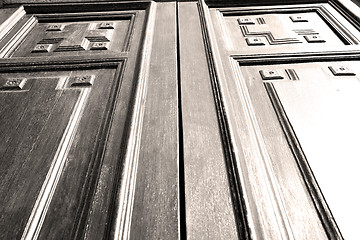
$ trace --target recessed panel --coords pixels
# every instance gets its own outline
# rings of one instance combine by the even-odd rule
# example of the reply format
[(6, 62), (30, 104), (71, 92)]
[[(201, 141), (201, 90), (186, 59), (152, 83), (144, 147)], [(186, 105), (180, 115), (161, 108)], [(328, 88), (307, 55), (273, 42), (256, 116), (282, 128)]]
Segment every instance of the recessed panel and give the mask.
[(10, 31), (9, 35), (13, 35), (13, 38), (5, 38), (0, 43), (0, 47), (4, 46), (0, 52), (0, 56), (5, 57), (28, 57), (57, 56), (62, 55), (66, 56), (77, 55), (83, 55), (104, 53), (109, 54), (117, 52), (128, 52), (130, 44), (134, 20), (136, 15), (132, 13), (123, 14), (118, 12), (115, 14), (109, 12), (104, 14), (103, 18), (95, 15), (87, 14), (88, 16), (84, 18), (85, 13), (81, 14), (76, 14), (70, 17), (65, 14), (59, 15), (55, 14), (49, 15), (45, 18), (40, 15), (33, 15), (27, 14), (23, 20), (19, 22), (14, 29)]
[[(241, 71), (249, 87), (254, 81), (262, 83), (267, 90), (280, 121), (289, 121), (290, 130), (283, 126), (286, 135), (290, 135), (289, 131), (293, 131), (297, 137), (289, 141), (298, 141), (323, 194), (345, 239), (352, 239), (360, 234), (356, 219), (360, 212), (359, 202), (360, 196), (358, 189), (360, 166), (359, 162), (360, 154), (359, 142), (360, 136), (360, 113), (359, 109), (360, 99), (360, 76), (359, 61), (346, 62), (327, 62), (292, 64), (249, 66), (240, 66)], [(266, 96), (262, 101), (268, 101)]]
[(37, 23), (33, 30), (28, 35), (20, 44), (18, 48), (13, 52), (12, 57), (20, 57), (41, 56), (61, 54), (76, 54), (76, 52), (90, 53), (95, 50), (105, 52), (123, 51), (128, 37), (128, 32), (130, 28), (131, 17), (127, 18), (129, 19), (105, 21), (83, 21), (54, 23)]
[(243, 8), (225, 9), (218, 9), (213, 11), (218, 17), (212, 19), (217, 21), (222, 31), (218, 37), (223, 39), (226, 44), (226, 49), (235, 51), (237, 54), (264, 53), (270, 53), (288, 51), (309, 51), (310, 49), (318, 51), (332, 49), (337, 50), (348, 45), (359, 45), (359, 31), (348, 23), (343, 24), (346, 20), (335, 10), (327, 4), (322, 5), (305, 5), (272, 7)]
[(0, 190), (4, 194), (0, 200), (0, 216), (1, 239), (20, 239), (23, 235), (32, 236), (34, 229), (42, 234), (42, 228), (55, 234), (60, 228), (65, 239), (69, 239), (73, 227), (75, 223), (67, 220), (77, 218), (77, 212), (73, 209), (80, 209), (83, 201), (89, 201), (84, 194), (84, 182), (92, 181), (97, 176), (88, 174), (93, 171), (91, 166), (98, 166), (102, 159), (100, 139), (104, 139), (107, 134), (105, 130), (110, 116), (112, 107), (115, 103), (114, 92), (118, 87), (121, 79), (115, 78), (116, 68), (101, 69), (75, 70), (54, 72), (50, 71), (36, 72), (0, 73), (0, 98), (1, 102), (0, 115), (0, 134), (1, 138), (0, 147), (0, 175), (1, 179)]

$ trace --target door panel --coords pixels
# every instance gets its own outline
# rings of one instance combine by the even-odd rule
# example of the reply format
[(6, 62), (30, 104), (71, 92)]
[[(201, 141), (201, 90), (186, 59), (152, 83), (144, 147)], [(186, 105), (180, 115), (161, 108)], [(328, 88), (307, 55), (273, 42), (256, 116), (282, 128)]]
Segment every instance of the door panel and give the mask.
[(351, 62), (334, 62), (279, 65), (275, 67), (291, 67), (296, 71), (299, 81), (290, 81), (294, 84), (281, 84), (282, 81), (271, 83), (265, 83), (266, 87), (276, 99), (271, 101), (279, 101), (283, 109), (282, 114), (280, 109), (276, 110), (278, 115), (287, 114), (278, 118), (287, 118), (290, 123), (303, 152), (329, 205), (332, 213), (345, 238), (350, 239), (358, 234), (358, 229), (353, 220), (360, 211), (357, 207), (359, 196), (358, 191), (353, 191), (356, 187), (358, 166), (356, 159), (359, 154), (356, 143), (359, 133), (358, 121), (360, 116), (354, 107), (359, 101), (359, 82), (357, 69), (358, 61)]
[(226, 45), (226, 49), (230, 51), (234, 51), (238, 54), (259, 54), (289, 52), (314, 51), (318, 52), (320, 46), (322, 51), (327, 51), (343, 49), (348, 49), (343, 45), (357, 45), (359, 42), (359, 31), (345, 20), (330, 4), (310, 4), (308, 5), (292, 5), (261, 7), (248, 7), (232, 9), (230, 8), (214, 9), (211, 13), (213, 21), (218, 22), (219, 27), (218, 31), (222, 33), (221, 39)]
[[(98, 141), (105, 138), (106, 130), (109, 126), (103, 119), (109, 118), (109, 111), (114, 103), (114, 94), (111, 90), (118, 88), (119, 80), (114, 80), (116, 69), (107, 70), (97, 70), (62, 72), (51, 72), (3, 74), (2, 89), (1, 93), (5, 107), (3, 116), (8, 116), (1, 121), (8, 124), (3, 125), (2, 135), (6, 139), (3, 143), (2, 159), (7, 159), (6, 166), (2, 165), (2, 192), (7, 192), (6, 197), (2, 199), (2, 212), (11, 213), (2, 215), (3, 224), (29, 219), (27, 227), (31, 228), (39, 224), (41, 218), (47, 217), (43, 227), (52, 231), (53, 236), (61, 236), (55, 229), (46, 228), (47, 223), (55, 221), (59, 224), (59, 218), (69, 221), (70, 227), (61, 222), (64, 228), (72, 228), (73, 222), (68, 220), (75, 218), (77, 210), (82, 203), (86, 191), (82, 188), (91, 178), (85, 176), (101, 162), (102, 146)], [(5, 237), (15, 239), (20, 237), (25, 226), (22, 224), (13, 229), (15, 235), (10, 234)], [(21, 90), (19, 86), (15, 87), (14, 81), (26, 81)], [(13, 109), (18, 111), (11, 116), (5, 114)], [(89, 139), (100, 139), (97, 141), (89, 141)], [(53, 216), (57, 216), (54, 220)]]
[[(248, 200), (244, 205), (249, 214), (249, 228), (253, 235), (261, 238), (332, 239), (341, 239), (342, 236), (335, 220), (339, 217), (340, 230), (348, 232), (343, 235), (347, 238), (358, 235), (350, 230), (352, 224), (340, 223), (345, 218), (354, 223), (355, 208), (346, 208), (348, 202), (347, 197), (352, 196), (355, 200), (357, 195), (351, 186), (346, 195), (339, 194), (334, 186), (349, 186), (355, 175), (344, 169), (351, 165), (329, 160), (343, 158), (352, 163), (351, 168), (358, 169), (352, 160), (357, 154), (355, 145), (349, 143), (356, 135), (356, 126), (350, 125), (353, 119), (356, 123), (357, 116), (352, 110), (356, 101), (358, 80), (353, 69), (357, 62), (340, 62), (348, 58), (358, 59), (358, 27), (349, 23), (353, 16), (339, 14), (347, 11), (334, 2), (319, 4), (261, 6), (253, 1), (253, 6), (230, 7), (225, 3), (206, 2), (202, 4), (208, 27), (210, 50), (214, 55), (216, 72), (226, 114), (234, 150), (236, 154), (237, 173), (243, 177), (243, 194)], [(348, 182), (335, 180), (333, 176), (340, 173), (330, 169), (341, 169), (349, 174)], [(352, 131), (344, 131), (343, 125), (349, 126)], [(317, 63), (310, 62), (327, 60), (333, 62)], [(331, 211), (334, 204), (334, 217)]]
[[(355, 8), (349, 1), (295, 1), (291, 4), (276, 0), (265, 3), (256, 1), (208, 1), (135, 1), (64, 3), (29, 3), (19, 7), (5, 5), (0, 11), (0, 135), (3, 140), (0, 144), (0, 213), (0, 238), (6, 239), (299, 239), (347, 239), (357, 235), (354, 218), (359, 211), (355, 206), (359, 196), (356, 192), (356, 139), (360, 131), (357, 125), (360, 117), (355, 110), (359, 97), (359, 60), (360, 26)], [(4, 3), (24, 3), (20, 0), (11, 0)]]
[[(0, 77), (0, 96), (3, 100), (1, 123), (1, 135), (4, 139), (1, 145), (1, 192), (1, 239), (64, 239), (83, 238), (90, 239), (130, 237), (130, 226), (145, 226), (146, 221), (154, 227), (153, 220), (165, 219), (154, 232), (144, 233), (143, 228), (139, 233), (150, 238), (173, 238), (178, 236), (178, 172), (177, 85), (175, 39), (175, 25), (170, 25), (167, 30), (174, 35), (164, 37), (160, 19), (155, 26), (155, 11), (162, 12), (159, 16), (166, 16), (168, 8), (175, 10), (174, 4), (140, 3), (114, 3), (35, 5), (28, 5), (12, 10), (1, 10), (10, 20), (2, 19), (0, 41), (1, 70)], [(154, 131), (158, 131), (158, 126), (162, 126), (164, 133), (158, 132), (164, 141), (163, 150), (153, 143)], [(169, 43), (167, 49), (157, 40), (152, 47), (154, 35)], [(156, 169), (164, 170), (166, 164), (168, 170), (165, 175), (159, 171), (149, 175), (147, 170)], [(161, 192), (148, 187), (151, 183), (156, 189), (160, 184), (154, 184), (154, 179), (163, 184)], [(153, 115), (166, 120), (168, 124), (154, 123)], [(153, 66), (160, 66), (164, 74), (150, 67), (150, 61)], [(163, 200), (157, 196), (151, 201), (146, 196), (153, 198), (154, 194), (163, 195)], [(171, 66), (174, 70), (166, 74), (167, 66)], [(165, 95), (161, 96), (156, 92), (162, 88)], [(157, 102), (152, 102), (154, 93), (158, 95)], [(152, 97), (147, 101), (148, 86)], [(167, 17), (175, 22), (174, 14)], [(134, 239), (139, 235), (133, 230)], [(150, 177), (150, 183), (143, 179)], [(163, 101), (167, 94), (168, 102)], [(168, 160), (163, 157), (172, 155)], [(155, 206), (156, 210), (147, 211)]]

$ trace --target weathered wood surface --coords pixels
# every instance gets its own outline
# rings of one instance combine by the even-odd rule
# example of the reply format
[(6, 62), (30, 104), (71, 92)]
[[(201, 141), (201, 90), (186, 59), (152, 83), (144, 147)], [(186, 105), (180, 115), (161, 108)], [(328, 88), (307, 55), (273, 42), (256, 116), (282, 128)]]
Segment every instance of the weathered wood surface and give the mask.
[(179, 226), (179, 161), (178, 92), (176, 52), (176, 5), (173, 1), (166, 3), (156, 3), (156, 9), (155, 22), (153, 26), (153, 35), (148, 75), (148, 83), (147, 96), (144, 100), (145, 104), (145, 109), (138, 166), (137, 171), (136, 188), (134, 198), (134, 205), (131, 222), (131, 239), (177, 239), (180, 233)]
[[(0, 3), (10, 4), (27, 3), (22, 7), (0, 9), (0, 88), (10, 77), (29, 78), (23, 90), (0, 89), (0, 134), (3, 140), (0, 144), (0, 239), (7, 239), (164, 239), (342, 239), (341, 234), (316, 182), (317, 170), (311, 173), (311, 161), (307, 162), (309, 144), (300, 145), (311, 138), (311, 132), (304, 137), (296, 135), (307, 131), (306, 121), (298, 121), (296, 108), (309, 107), (312, 101), (307, 97), (306, 102), (295, 102), (290, 88), (271, 80), (264, 84), (260, 71), (291, 63), (303, 66), (305, 61), (360, 60), (359, 10), (347, 0), (331, 1), (297, 0), (286, 6), (281, 6), (282, 0), (263, 2), (251, 0), (241, 1), (107, 1), (63, 1), (5, 0)], [(67, 77), (78, 75), (95, 75), (95, 82), (90, 86), (70, 87)], [(63, 32), (46, 32), (46, 28), (53, 23), (66, 24)], [(310, 80), (305, 90), (298, 89), (297, 98), (316, 90)], [(327, 69), (331, 83), (324, 78), (319, 93), (325, 93), (328, 86), (336, 85)], [(114, 22), (114, 30), (97, 28), (104, 21)], [(324, 41), (308, 41), (304, 34), (322, 37)], [(290, 19), (293, 14), (310, 20), (296, 23)], [(255, 20), (253, 25), (240, 24), (244, 16)], [(106, 47), (91, 48), (102, 39)], [(357, 87), (348, 89), (355, 96)], [(311, 78), (311, 72), (299, 77)], [(359, 84), (354, 76), (351, 83)], [(355, 69), (357, 62), (350, 63)]]
[[(5, 196), (1, 200), (1, 239), (34, 239), (80, 238), (95, 239), (113, 236), (117, 230), (116, 220), (123, 207), (119, 205), (118, 197), (123, 177), (127, 170), (123, 166), (126, 153), (133, 150), (129, 138), (131, 132), (129, 128), (138, 117), (138, 111), (143, 111), (143, 107), (134, 109), (134, 97), (144, 98), (144, 94), (134, 96), (138, 88), (144, 88), (144, 80), (137, 80), (142, 70), (142, 45), (146, 28), (146, 10), (149, 5), (137, 5), (138, 10), (129, 4), (116, 9), (115, 13), (105, 11), (103, 16), (95, 15), (87, 8), (88, 13), (71, 15), (69, 5), (61, 6), (63, 12), (59, 14), (51, 14), (57, 10), (48, 6), (32, 9), (33, 13), (46, 12), (42, 23), (38, 23), (35, 18), (28, 14), (23, 18), (15, 18), (25, 10), (3, 11), (9, 16), (13, 13), (15, 23), (13, 28), (3, 27), (8, 32), (2, 40), (3, 56), (11, 57), (14, 52), (19, 54), (14, 59), (2, 60), (1, 87), (10, 78), (28, 78), (23, 90), (9, 89), (1, 89), (0, 94), (3, 100), (1, 134), (6, 141), (2, 141), (1, 174), (1, 189)], [(95, 19), (97, 28), (101, 21), (109, 21), (105, 14), (115, 15), (114, 33), (109, 35), (116, 38), (109, 50), (73, 52), (54, 54), (46, 52), (31, 53), (33, 47), (44, 30), (36, 27), (49, 22), (62, 23), (64, 18), (73, 23), (65, 32), (62, 39), (70, 42), (78, 37), (86, 37), (77, 24), (91, 21), (86, 27), (90, 29)], [(71, 86), (71, 76), (94, 76), (94, 83), (86, 85)], [(28, 29), (38, 28), (39, 32), (22, 31), (20, 24), (34, 18)], [(127, 17), (122, 24), (119, 10), (123, 10)], [(99, 10), (95, 7), (108, 8), (97, 3), (92, 10)], [(94, 30), (100, 33), (108, 32), (112, 30)], [(11, 38), (18, 35), (22, 37)]]
[(184, 159), (185, 204), (186, 208), (186, 233), (187, 239), (237, 239), (238, 235), (233, 204), (231, 197), (230, 188), (227, 172), (226, 156), (223, 149), (221, 134), (215, 102), (207, 56), (200, 22), (198, 3), (178, 3), (179, 23), (179, 52), (181, 99)]

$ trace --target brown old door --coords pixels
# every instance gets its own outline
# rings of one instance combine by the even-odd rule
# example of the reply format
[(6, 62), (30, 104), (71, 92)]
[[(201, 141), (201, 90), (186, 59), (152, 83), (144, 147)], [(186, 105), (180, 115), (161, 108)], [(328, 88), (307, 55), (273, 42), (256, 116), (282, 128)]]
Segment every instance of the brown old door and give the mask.
[(0, 239), (307, 239), (350, 239), (359, 236), (355, 220), (360, 211), (357, 205), (360, 195), (356, 190), (358, 157), (357, 138), (360, 134), (358, 106), (360, 93), (359, 46), (360, 40), (358, 7), (348, 0), (334, 1), (296, 1), (290, 5), (280, 1), (263, 2), (255, 1), (122, 1), (67, 3), (25, 3), (32, 1), (8, 0), (0, 11), (0, 179)]
[(360, 94), (359, 49), (360, 37), (357, 6), (350, 1), (295, 1), (290, 5), (280, 1), (263, 2), (253, 1), (240, 2), (206, 1), (199, 5), (204, 39), (218, 114), (224, 147), (229, 149), (224, 159), (232, 163), (226, 168), (234, 170), (229, 175), (236, 175), (234, 187), (239, 199), (238, 212), (238, 232), (240, 237), (258, 239), (343, 239), (355, 239), (360, 235), (356, 220), (360, 210), (357, 204), (360, 194), (357, 189), (359, 165), (358, 160), (359, 113), (357, 109)]
[(113, 3), (25, 5), (1, 9), (0, 64), (1, 134), (0, 239), (75, 239), (128, 238), (130, 233), (145, 237), (171, 239), (178, 237), (178, 171), (177, 90), (175, 27), (175, 3), (157, 4), (149, 2)]

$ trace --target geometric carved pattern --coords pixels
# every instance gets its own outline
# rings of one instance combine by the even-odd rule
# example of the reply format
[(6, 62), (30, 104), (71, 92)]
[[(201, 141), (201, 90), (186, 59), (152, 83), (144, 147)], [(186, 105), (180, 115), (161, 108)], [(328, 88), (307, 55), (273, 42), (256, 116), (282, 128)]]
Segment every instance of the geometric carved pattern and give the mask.
[(308, 41), (306, 42), (313, 43), (321, 43), (326, 42), (325, 40), (318, 35), (307, 35), (303, 37)]
[(109, 43), (107, 42), (95, 42), (90, 45), (90, 50), (107, 50), (108, 48)]
[(85, 75), (81, 76), (73, 76), (69, 78), (68, 83), (71, 87), (85, 87), (92, 86), (94, 82), (95, 76), (93, 75)]
[[(284, 75), (282, 70), (278, 69), (272, 69), (268, 70), (259, 70), (262, 80), (279, 80), (284, 79)], [(285, 69), (285, 72), (288, 77), (289, 80), (295, 81), (299, 80), (299, 78), (295, 70), (293, 69)]]
[(262, 17), (258, 18), (257, 19), (256, 17), (258, 24), (262, 25), (260, 24), (266, 24), (265, 19)]
[(247, 37), (249, 38), (245, 38), (245, 39), (247, 43), (247, 45), (251, 46), (256, 45), (265, 45), (264, 38), (262, 37)]
[(2, 90), (22, 90), (27, 80), (26, 78), (9, 78), (1, 87)]
[(100, 24), (98, 28), (99, 29), (114, 29), (114, 23), (112, 22), (104, 22)]
[(39, 42), (37, 43), (40, 44), (55, 44), (59, 43), (65, 39), (63, 38), (46, 38), (48, 39), (43, 39)]
[(280, 70), (261, 70), (259, 71), (261, 76), (263, 80), (271, 80), (284, 79), (284, 78)]
[(341, 67), (333, 66), (329, 66), (329, 68), (334, 75), (337, 76), (354, 76), (356, 75), (352, 70), (345, 66), (339, 66)]
[(315, 35), (319, 34), (319, 33), (312, 29), (294, 29), (293, 31), (299, 35)]
[(62, 31), (64, 29), (64, 25), (58, 24), (51, 24), (50, 26), (49, 24), (46, 30), (47, 31)]
[(33, 50), (31, 51), (34, 52), (49, 52), (52, 47), (52, 44), (37, 44)]
[(287, 74), (290, 80), (295, 80), (293, 81), (299, 80), (299, 78), (295, 70), (293, 69), (286, 69), (285, 71)]
[(294, 15), (296, 16), (290, 16), (290, 19), (294, 22), (308, 22), (308, 18), (307, 20), (304, 16)]
[[(351, 35), (348, 36), (340, 33), (343, 29), (338, 30), (337, 28), (341, 28), (343, 27), (331, 21), (327, 15), (322, 14), (322, 10), (317, 12), (305, 11), (301, 14), (294, 11), (286, 10), (284, 15), (280, 9), (278, 13), (274, 10), (267, 9), (260, 12), (244, 10), (226, 10), (222, 12), (225, 19), (231, 20), (231, 21), (236, 20), (238, 24), (237, 28), (241, 29), (240, 37), (244, 42), (239, 45), (247, 44), (249, 46), (273, 45), (290, 44), (295, 44), (302, 43), (306, 44), (323, 43), (347, 45), (356, 44), (356, 39)], [(259, 38), (254, 43), (251, 39), (247, 40), (251, 37)], [(230, 20), (227, 24), (234, 30), (234, 25), (230, 26)], [(235, 41), (237, 36), (233, 35), (234, 39), (231, 41)], [(295, 48), (303, 48), (301, 46)], [(254, 51), (258, 51), (255, 47)], [(266, 41), (259, 41), (262, 39)]]
[(86, 36), (85, 38), (91, 42), (110, 42), (110, 40), (105, 36)]
[(59, 24), (51, 24), (47, 26), (46, 30), (46, 38), (42, 39), (35, 47), (32, 52), (36, 53), (47, 52), (51, 52), (53, 48), (55, 52), (82, 51), (87, 50), (107, 50), (109, 46), (113, 32), (114, 26), (114, 22), (102, 22), (95, 25), (95, 29), (88, 29), (88, 28), (84, 30), (79, 27), (75, 29), (73, 35), (70, 30), (64, 31), (67, 27), (71, 30), (71, 25)]
[(301, 43), (301, 41), (299, 39), (295, 38), (275, 38), (271, 32), (269, 31), (264, 31), (254, 32), (256, 31), (250, 32), (247, 26), (241, 25), (240, 28), (242, 32), (244, 37), (254, 37), (252, 36), (261, 37), (265, 37), (268, 41), (270, 45), (289, 44), (297, 43)]
[(241, 25), (254, 25), (255, 23), (253, 19), (245, 17), (241, 17), (243, 18), (238, 18), (238, 23)]

